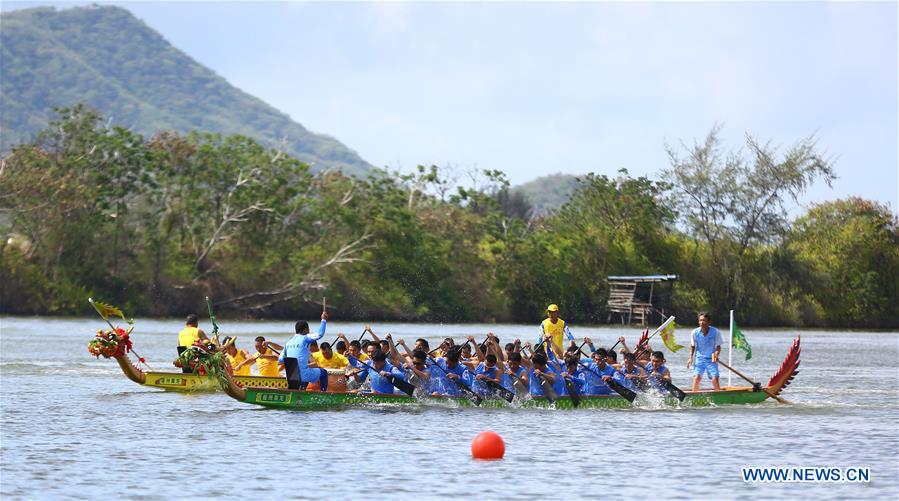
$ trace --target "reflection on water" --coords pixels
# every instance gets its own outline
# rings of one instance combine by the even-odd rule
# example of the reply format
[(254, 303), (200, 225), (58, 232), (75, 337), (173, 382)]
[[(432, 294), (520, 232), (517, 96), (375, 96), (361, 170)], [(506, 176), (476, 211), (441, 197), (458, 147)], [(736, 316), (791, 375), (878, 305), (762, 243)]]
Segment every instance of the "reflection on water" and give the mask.
[[(0, 388), (2, 392), (2, 463), (0, 493), (3, 497), (233, 497), (240, 492), (246, 498), (391, 496), (402, 498), (695, 497), (712, 498), (894, 496), (899, 489), (896, 454), (899, 449), (897, 373), (899, 338), (896, 333), (804, 331), (801, 372), (783, 395), (796, 404), (788, 407), (771, 401), (760, 404), (703, 408), (665, 408), (650, 400), (640, 401), (637, 409), (584, 409), (580, 410), (451, 408), (443, 406), (359, 408), (312, 412), (270, 410), (239, 403), (222, 394), (180, 395), (141, 387), (125, 379), (113, 361), (91, 358), (85, 345), (101, 323), (92, 319), (4, 319), (0, 320)], [(743, 484), (740, 466), (871, 466), (871, 484)], [(748, 375), (765, 383), (786, 354), (795, 331), (746, 330), (755, 357), (748, 363), (735, 353), (734, 364)], [(481, 335), (490, 329), (503, 340), (533, 338), (535, 326), (383, 324), (374, 330), (406, 338)], [(169, 370), (180, 321), (138, 320), (134, 347), (158, 370)], [(238, 345), (250, 350), (256, 334), (284, 342), (293, 328), (290, 322), (223, 322), (223, 333), (238, 336)], [(494, 463), (470, 460), (469, 445), (476, 432), (492, 428), (507, 440), (506, 459)], [(578, 327), (574, 334), (590, 336), (598, 346), (612, 344), (619, 335), (638, 336), (636, 329)], [(685, 350), (668, 356), (677, 386), (689, 387)], [(361, 332), (360, 326), (331, 322), (327, 339), (339, 331)], [(681, 327), (677, 334), (683, 345), (688, 331)]]

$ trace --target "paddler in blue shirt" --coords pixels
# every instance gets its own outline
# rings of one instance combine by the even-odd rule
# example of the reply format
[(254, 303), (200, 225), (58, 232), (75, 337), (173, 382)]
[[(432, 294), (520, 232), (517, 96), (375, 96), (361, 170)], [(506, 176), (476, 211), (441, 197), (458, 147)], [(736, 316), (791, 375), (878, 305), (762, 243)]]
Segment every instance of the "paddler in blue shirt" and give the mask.
[(668, 394), (668, 390), (664, 388), (661, 383), (662, 380), (671, 382), (671, 375), (669, 369), (664, 365), (665, 361), (664, 353), (660, 351), (654, 351), (652, 354), (650, 363), (646, 365), (645, 370), (648, 375), (648, 381), (652, 388), (664, 394)]
[(391, 375), (404, 379), (404, 372), (387, 362), (387, 355), (380, 351), (375, 351), (371, 357), (371, 364), (375, 370), (367, 368), (364, 371), (370, 379), (371, 391), (375, 393), (390, 394), (394, 394), (394, 386), (386, 376)]
[(564, 384), (566, 379), (571, 381), (578, 395), (583, 395), (587, 386), (585, 373), (579, 366), (579, 358), (576, 354), (570, 353), (565, 356), (565, 365), (562, 369), (559, 379), (562, 383), (559, 393), (560, 396), (569, 396), (568, 386)]
[(584, 371), (587, 384), (586, 395), (607, 395), (611, 394), (611, 390), (605, 382), (613, 378), (617, 370), (607, 363), (607, 350), (603, 348), (598, 348), (592, 355), (592, 361), (586, 364), (587, 370)]
[(693, 378), (692, 391), (698, 391), (703, 374), (707, 374), (712, 379), (714, 390), (720, 390), (719, 380), (718, 357), (721, 350), (722, 338), (718, 329), (711, 326), (711, 316), (705, 312), (701, 312), (698, 318), (699, 326), (691, 332), (691, 350), (687, 365), (688, 370), (693, 366)]
[(301, 383), (310, 383), (318, 380), (322, 392), (327, 391), (328, 385), (328, 374), (325, 369), (309, 367), (310, 349), (311, 344), (322, 338), (325, 334), (328, 316), (327, 312), (322, 312), (321, 317), (321, 323), (317, 334), (310, 334), (309, 326), (307, 322), (303, 320), (297, 321), (295, 325), (295, 335), (285, 344), (284, 349), (278, 359), (279, 363), (284, 363), (285, 359), (295, 359), (298, 365)]
[(474, 371), (474, 380), (472, 386), (472, 390), (480, 396), (486, 396), (491, 395), (495, 392), (487, 385), (486, 381), (491, 380), (498, 385), (502, 385), (502, 374), (497, 365), (497, 357), (492, 352), (486, 355), (484, 362), (478, 365)]
[(540, 336), (537, 342), (542, 342), (545, 335), (550, 335), (552, 340), (552, 346), (557, 356), (561, 356), (564, 352), (563, 348), (565, 344), (565, 336), (570, 341), (574, 341), (574, 337), (571, 333), (566, 322), (559, 317), (559, 307), (555, 304), (550, 304), (547, 308), (547, 312), (548, 318), (542, 321), (540, 328)]
[(522, 356), (520, 352), (514, 352), (508, 355), (508, 356), (501, 384), (506, 388), (515, 392), (517, 396), (528, 392), (528, 374), (526, 368), (522, 366)]
[(623, 356), (623, 362), (620, 368), (616, 373), (614, 379), (626, 387), (634, 391), (641, 391), (641, 381), (645, 380), (647, 376), (645, 371), (635, 363), (636, 359), (633, 353), (625, 353)]
[(460, 363), (460, 354), (461, 350), (457, 347), (453, 347), (448, 349), (445, 357), (437, 358), (430, 365), (436, 364), (440, 367), (430, 371), (430, 390), (433, 395), (441, 395), (460, 396), (462, 392), (458, 385), (451, 380), (460, 380), (470, 386), (470, 374), (466, 367)]
[[(427, 365), (427, 352), (418, 348), (410, 350), (404, 340), (401, 338), (397, 344), (403, 347), (406, 353), (405, 360), (403, 366), (406, 370), (406, 380), (415, 386), (415, 391), (413, 395), (418, 398), (427, 396), (430, 386), (431, 373), (430, 369)], [(421, 345), (416, 341), (416, 347)]]
[(544, 380), (554, 387), (557, 381), (557, 376), (553, 370), (547, 364), (547, 358), (543, 353), (539, 353), (534, 354), (531, 363), (531, 367), (528, 374), (529, 386), (529, 391), (532, 396), (545, 396), (541, 383)]

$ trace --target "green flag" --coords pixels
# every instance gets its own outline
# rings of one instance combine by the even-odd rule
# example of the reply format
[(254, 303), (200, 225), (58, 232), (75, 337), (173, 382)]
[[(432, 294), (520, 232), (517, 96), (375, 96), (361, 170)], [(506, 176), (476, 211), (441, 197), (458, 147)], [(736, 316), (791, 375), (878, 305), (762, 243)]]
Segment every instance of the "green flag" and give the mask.
[(740, 330), (735, 322), (733, 322), (732, 327), (732, 347), (743, 350), (746, 354), (746, 360), (751, 359), (752, 353), (751, 347), (745, 337)]

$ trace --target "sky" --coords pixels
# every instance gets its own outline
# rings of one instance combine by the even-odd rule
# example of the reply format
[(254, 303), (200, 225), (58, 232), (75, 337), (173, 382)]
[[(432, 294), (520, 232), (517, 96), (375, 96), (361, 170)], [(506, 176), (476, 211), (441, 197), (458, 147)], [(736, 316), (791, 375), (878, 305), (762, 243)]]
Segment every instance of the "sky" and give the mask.
[[(746, 133), (784, 149), (813, 133), (819, 149), (834, 159), (837, 176), (832, 189), (820, 182), (812, 187), (795, 210), (823, 201), (857, 195), (888, 204), (895, 214), (899, 192), (897, 129), (897, 3), (742, 2), (738, 3), (676, 2), (643, 3), (529, 2), (468, 3), (228, 2), (112, 2), (129, 9), (178, 48), (246, 92), (260, 98), (313, 131), (334, 136), (374, 165), (407, 171), (420, 164), (467, 169), (500, 169), (515, 185), (554, 173), (614, 175), (623, 167), (633, 175), (657, 176), (670, 165), (665, 146), (701, 141), (716, 123), (723, 124), (722, 137), (727, 149), (744, 149)], [(3, 2), (2, 10), (42, 5), (66, 7), (85, 3)]]

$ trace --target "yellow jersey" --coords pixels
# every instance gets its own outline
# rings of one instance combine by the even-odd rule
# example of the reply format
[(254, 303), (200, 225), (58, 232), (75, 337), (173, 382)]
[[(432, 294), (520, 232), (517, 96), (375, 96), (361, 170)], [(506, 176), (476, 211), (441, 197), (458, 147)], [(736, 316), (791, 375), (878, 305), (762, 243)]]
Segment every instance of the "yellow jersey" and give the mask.
[[(227, 354), (226, 355), (232, 368), (233, 370), (237, 365), (246, 360), (246, 352), (243, 350), (237, 350), (236, 355), (232, 357), (231, 355)], [(233, 371), (235, 376), (251, 376), (250, 368), (250, 364), (246, 364), (238, 370)]]
[[(280, 373), (277, 360), (266, 359), (262, 358), (257, 358), (255, 363), (256, 363), (260, 376), (269, 377), (280, 377)], [(269, 348), (265, 348), (265, 353), (261, 354), (257, 351), (254, 356), (269, 355), (274, 355), (273, 351)]]
[(199, 340), (199, 331), (198, 327), (191, 326), (187, 326), (179, 332), (178, 339), (178, 346), (182, 346), (187, 347), (192, 346), (195, 342)]
[[(566, 328), (565, 321), (559, 318), (557, 322), (553, 323), (550, 318), (546, 318), (541, 325), (543, 333), (552, 335), (552, 342), (557, 346), (564, 351), (565, 349), (565, 341)], [(554, 353), (559, 350), (554, 349)], [(561, 353), (556, 353), (557, 355), (561, 355)]]
[(312, 353), (312, 357), (314, 361), (319, 368), (330, 369), (341, 369), (347, 366), (349, 362), (347, 358), (333, 351), (331, 359), (326, 359), (323, 355), (321, 351), (318, 352)]

